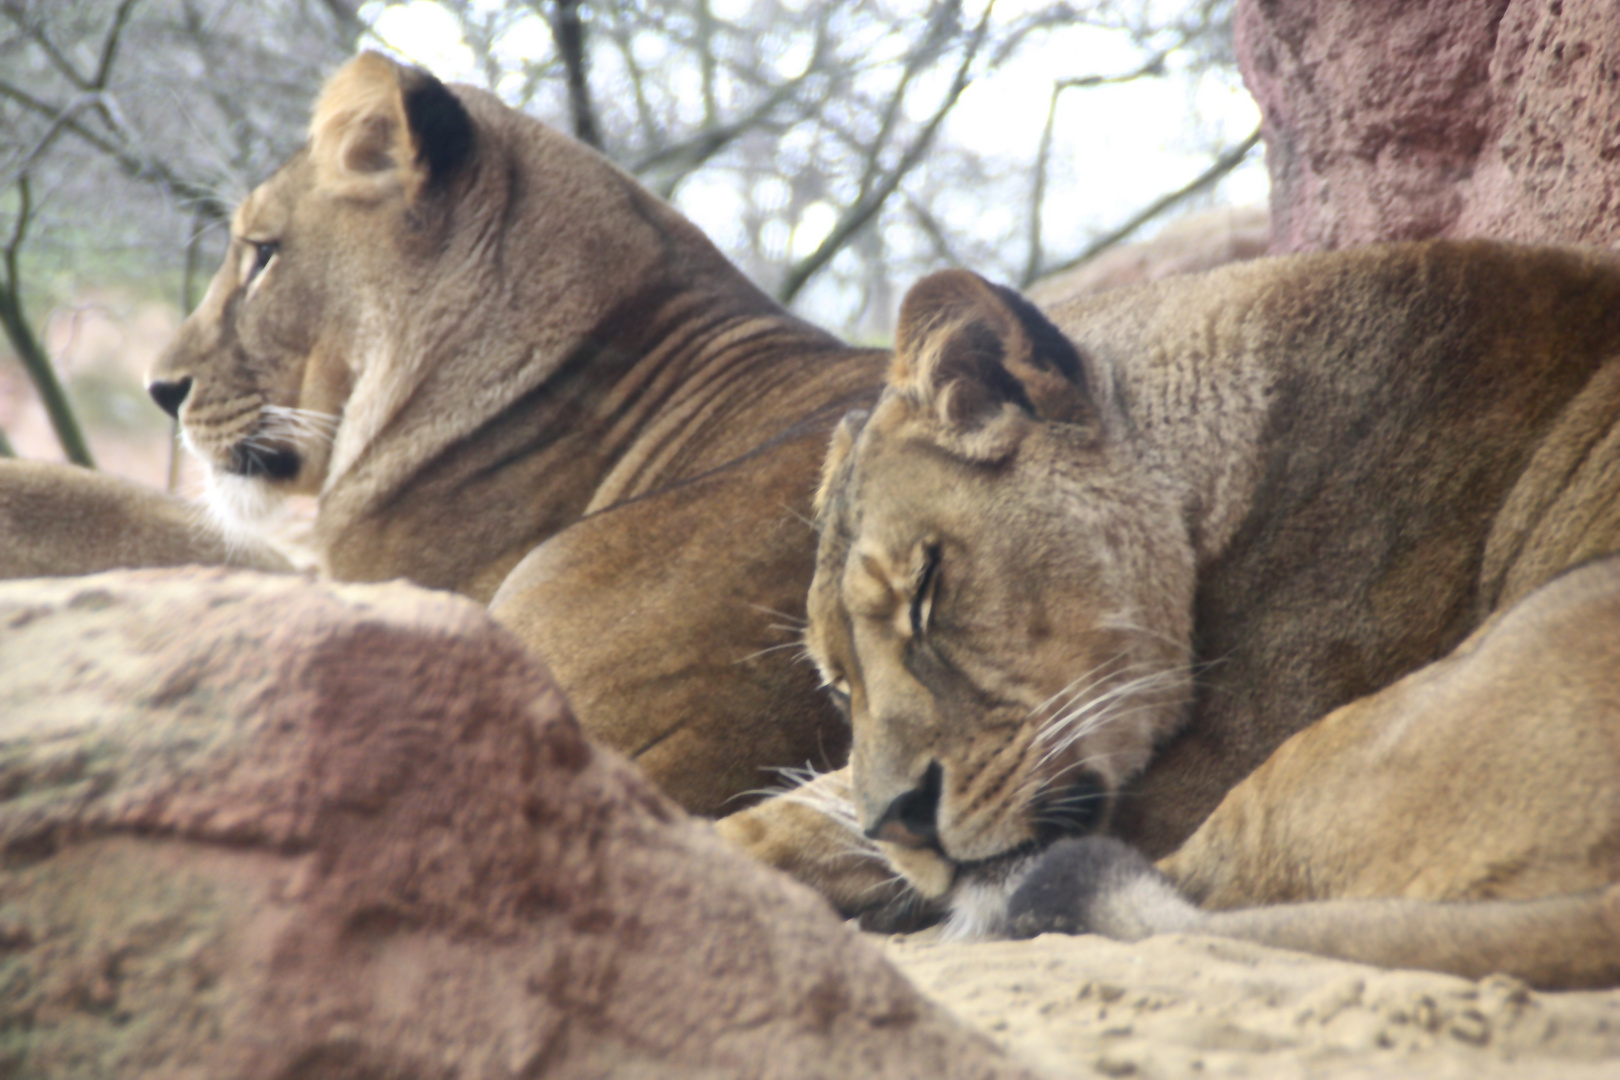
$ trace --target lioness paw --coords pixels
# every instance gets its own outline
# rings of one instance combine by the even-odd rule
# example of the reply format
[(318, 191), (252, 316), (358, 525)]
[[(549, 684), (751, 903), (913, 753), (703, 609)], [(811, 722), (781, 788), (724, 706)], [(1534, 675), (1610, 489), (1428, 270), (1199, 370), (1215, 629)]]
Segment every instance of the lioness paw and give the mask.
[(1093, 836), (1058, 842), (1043, 855), (1009, 899), (1007, 925), (1011, 937), (1022, 939), (1045, 933), (1083, 934), (1095, 933), (1130, 942), (1155, 933), (1194, 929), (1203, 916), (1148, 859), (1131, 846), (1110, 837)]

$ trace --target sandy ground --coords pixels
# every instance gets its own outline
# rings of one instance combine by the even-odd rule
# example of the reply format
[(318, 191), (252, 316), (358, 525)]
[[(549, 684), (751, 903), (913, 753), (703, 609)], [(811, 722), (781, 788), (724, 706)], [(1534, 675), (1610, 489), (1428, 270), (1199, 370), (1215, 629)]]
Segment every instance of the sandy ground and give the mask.
[(1424, 972), (1390, 971), (1213, 938), (1171, 935), (1131, 945), (1094, 937), (1047, 936), (1026, 942), (944, 943), (927, 933), (878, 940), (885, 954), (929, 995), (992, 1037), (1016, 1057), (1051, 1077), (1481, 1078), (1542, 1077), (1572, 1080), (1620, 1079), (1620, 992), (1534, 993), (1516, 980), (1497, 975), (1478, 982)]

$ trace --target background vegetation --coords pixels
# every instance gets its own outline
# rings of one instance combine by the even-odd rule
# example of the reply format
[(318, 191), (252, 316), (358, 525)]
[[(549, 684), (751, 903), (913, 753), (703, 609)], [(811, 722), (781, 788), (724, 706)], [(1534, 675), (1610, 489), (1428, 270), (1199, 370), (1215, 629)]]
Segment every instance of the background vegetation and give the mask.
[[(1231, 0), (824, 0), (373, 0), (0, 0), (0, 319), (11, 356), (0, 356), (0, 453), (7, 453), (5, 396), (38, 395), (68, 457), (88, 463), (93, 455), (74, 415), (132, 439), (166, 439), (163, 417), (146, 404), (126, 354), (155, 346), (101, 345), (124, 362), (92, 362), (92, 315), (112, 313), (127, 322), (147, 303), (188, 310), (216, 264), (230, 206), (301, 143), (310, 100), (325, 74), (360, 47), (393, 47), (408, 54), (425, 26), (449, 47), (426, 59), (443, 75), (481, 83), (512, 103), (592, 144), (693, 217), (761, 285), (811, 318), (861, 340), (884, 341), (900, 290), (925, 271), (956, 263), (1020, 285), (1086, 257), (1191, 201), (1217, 199), (1216, 184), (1247, 156), (1255, 138), (1197, 114), (1202, 89), (1238, 85), (1230, 49)], [(1106, 151), (1067, 135), (1086, 108), (1118, 108), (1109, 91), (1144, 82), (1177, 86), (1160, 142), (1175, 143), (1186, 165), (1133, 190), (1129, 206), (1088, 207), (1088, 195), (1114, 167)]]

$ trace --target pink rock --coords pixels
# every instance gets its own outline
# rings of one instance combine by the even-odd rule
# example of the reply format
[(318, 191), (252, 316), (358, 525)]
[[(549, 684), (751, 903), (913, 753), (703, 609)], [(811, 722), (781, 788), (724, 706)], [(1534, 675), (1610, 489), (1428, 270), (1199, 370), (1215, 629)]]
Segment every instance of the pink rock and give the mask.
[(1114, 247), (1071, 270), (1057, 272), (1032, 284), (1023, 292), (1038, 305), (1052, 306), (1070, 298), (1182, 274), (1199, 272), (1265, 255), (1269, 244), (1269, 225), (1267, 211), (1257, 207), (1220, 209), (1183, 217), (1147, 241)]
[(1239, 0), (1236, 15), (1237, 52), (1245, 79), (1262, 109), (1272, 187), (1272, 251), (1338, 248), (1373, 241), (1480, 235), (1530, 242), (1617, 243), (1620, 229), (1620, 20), (1610, 0), (1484, 0), (1478, 4), (1426, 0), (1343, 3), (1336, 0)]
[(407, 586), (326, 586), (287, 576), (189, 569), (0, 585), (0, 1075), (168, 1080), (339, 1078), (1007, 1076), (1022, 1074), (929, 1003), (809, 892), (725, 849), (706, 824), (688, 818), (624, 762), (586, 742), (542, 667), (472, 602)]

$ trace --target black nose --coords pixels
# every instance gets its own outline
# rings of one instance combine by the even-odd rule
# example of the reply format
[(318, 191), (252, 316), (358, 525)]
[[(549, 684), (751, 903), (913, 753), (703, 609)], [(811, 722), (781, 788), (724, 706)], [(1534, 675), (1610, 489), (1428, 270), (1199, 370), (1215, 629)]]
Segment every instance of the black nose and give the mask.
[(919, 786), (895, 798), (874, 825), (866, 831), (870, 838), (916, 848), (938, 848), (937, 817), (942, 784), (942, 771), (938, 762), (930, 762)]
[(154, 379), (148, 383), (148, 391), (153, 400), (161, 409), (172, 417), (178, 418), (178, 413), (192, 386), (192, 377), (186, 376), (174, 381)]

